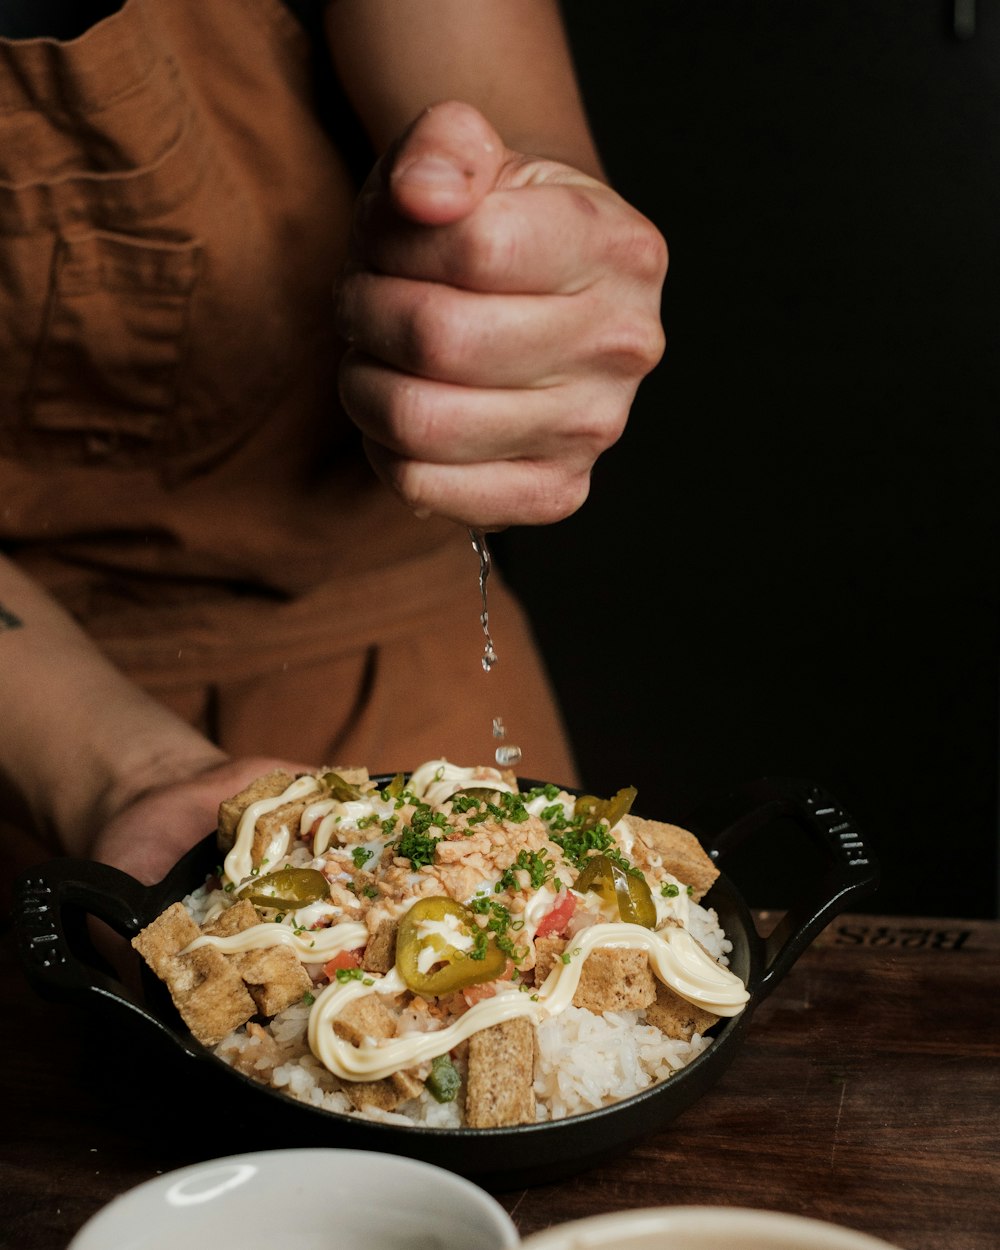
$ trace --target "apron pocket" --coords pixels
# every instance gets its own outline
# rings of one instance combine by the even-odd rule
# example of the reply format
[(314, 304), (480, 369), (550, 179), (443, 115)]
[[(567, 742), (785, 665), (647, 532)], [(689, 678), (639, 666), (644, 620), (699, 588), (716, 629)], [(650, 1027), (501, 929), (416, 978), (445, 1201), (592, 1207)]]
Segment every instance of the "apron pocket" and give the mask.
[(56, 249), (45, 324), (34, 365), (22, 432), (32, 449), (65, 463), (95, 463), (133, 469), (153, 463), (169, 440), (177, 399), (179, 365), (185, 349), (191, 296), (198, 278), (201, 250), (198, 242), (171, 242), (100, 232), (60, 241)]

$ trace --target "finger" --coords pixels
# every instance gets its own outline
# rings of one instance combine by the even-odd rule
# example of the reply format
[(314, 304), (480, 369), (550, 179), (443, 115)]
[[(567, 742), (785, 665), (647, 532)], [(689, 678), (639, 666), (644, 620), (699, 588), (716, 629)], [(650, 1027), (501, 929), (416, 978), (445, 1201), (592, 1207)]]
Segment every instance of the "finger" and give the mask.
[(515, 525), (548, 525), (567, 518), (584, 503), (589, 492), (591, 462), (585, 458), (577, 462), (526, 459), (457, 466), (419, 462), (396, 456), (382, 446), (365, 439), (365, 449), (375, 473), (417, 513), (439, 515), (463, 525), (494, 532)]
[(385, 205), (370, 205), (355, 240), (354, 266), (386, 274), (441, 283), (469, 290), (499, 293), (576, 293), (608, 274), (660, 283), (666, 267), (665, 244), (652, 224), (605, 188), (545, 184), (494, 192), (464, 218), (430, 230), (392, 217)]
[(493, 188), (508, 154), (502, 139), (486, 119), (472, 106), (456, 101), (448, 101), (429, 107), (417, 118), (379, 162), (376, 188), (387, 195), (395, 211), (410, 221), (427, 225), (436, 225), (456, 220), (471, 211)]
[(655, 291), (640, 299), (637, 294), (598, 289), (574, 296), (480, 295), (432, 284), (368, 275), (354, 275), (345, 285), (338, 306), (338, 329), (354, 351), (399, 372), (465, 387), (541, 389), (561, 385), (577, 377), (603, 372), (611, 381), (631, 379), (652, 369), (663, 354), (664, 334)]
[(424, 110), (375, 163), (357, 199), (357, 221), (364, 222), (377, 209), (391, 212), (392, 216), (426, 226), (440, 225), (466, 215), (491, 191), (502, 168), (511, 155), (491, 124), (473, 107), (452, 99)]
[(469, 387), (403, 374), (353, 350), (346, 354), (341, 365), (340, 388), (343, 405), (362, 433), (390, 451), (412, 460), (457, 465), (505, 459), (567, 457), (569, 448), (591, 461), (621, 435), (633, 390), (591, 380), (531, 389)]
[(359, 273), (342, 283), (337, 304), (337, 329), (352, 347), (398, 370), (459, 385), (497, 388), (553, 386), (567, 379), (588, 347), (601, 337), (610, 338), (610, 325), (595, 324), (593, 301), (582, 297), (527, 295), (481, 295), (442, 285)]

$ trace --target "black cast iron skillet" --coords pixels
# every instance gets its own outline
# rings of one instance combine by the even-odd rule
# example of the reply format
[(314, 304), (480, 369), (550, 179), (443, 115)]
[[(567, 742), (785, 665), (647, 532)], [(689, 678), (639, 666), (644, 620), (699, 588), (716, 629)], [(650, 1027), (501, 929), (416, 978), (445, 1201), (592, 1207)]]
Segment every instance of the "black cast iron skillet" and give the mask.
[[(29, 981), (42, 996), (87, 1007), (86, 1031), (105, 1039), (104, 1058), (115, 1074), (116, 1098), (129, 1096), (123, 1073), (133, 1072), (144, 1131), (162, 1130), (172, 1116), (192, 1143), (207, 1131), (223, 1154), (220, 1125), (229, 1129), (229, 1150), (312, 1144), (367, 1149), (418, 1157), (499, 1189), (551, 1182), (611, 1158), (645, 1134), (661, 1129), (704, 1094), (731, 1063), (746, 1035), (753, 1014), (824, 926), (851, 902), (870, 893), (878, 884), (878, 864), (850, 816), (830, 794), (810, 781), (766, 777), (685, 819), (721, 870), (703, 905), (714, 908), (731, 943), (730, 968), (745, 981), (752, 998), (741, 1014), (718, 1024), (711, 1046), (667, 1081), (608, 1107), (548, 1123), (495, 1129), (410, 1128), (368, 1121), (315, 1108), (259, 1084), (228, 1066), (195, 1040), (182, 1023), (162, 985), (148, 973), (131, 989), (96, 958), (87, 937), (86, 915), (96, 916), (129, 939), (171, 904), (202, 884), (220, 861), (214, 834), (192, 849), (162, 882), (148, 888), (114, 868), (88, 860), (56, 859), (21, 875), (16, 888), (14, 923), (20, 959)], [(789, 905), (775, 932), (760, 938), (746, 903), (725, 872), (727, 858), (752, 836), (766, 862), (769, 830), (779, 822), (820, 851), (820, 866)]]

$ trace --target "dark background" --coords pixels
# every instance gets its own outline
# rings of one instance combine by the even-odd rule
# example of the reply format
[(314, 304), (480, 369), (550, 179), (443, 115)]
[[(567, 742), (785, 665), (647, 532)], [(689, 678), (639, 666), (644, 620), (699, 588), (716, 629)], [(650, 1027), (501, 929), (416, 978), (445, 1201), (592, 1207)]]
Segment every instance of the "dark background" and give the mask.
[[(857, 908), (918, 916), (997, 916), (998, 582), (996, 573), (1000, 309), (1000, 2), (978, 0), (974, 35), (955, 37), (952, 4), (933, 0), (566, 0), (566, 18), (598, 143), (616, 188), (661, 228), (672, 252), (662, 311), (668, 344), (663, 362), (641, 387), (625, 437), (597, 465), (590, 500), (574, 518), (550, 528), (512, 530), (493, 539), (497, 562), (528, 602), (564, 704), (588, 787), (603, 794), (634, 783), (647, 813), (670, 819), (732, 785), (771, 773), (807, 777), (828, 786), (849, 810), (883, 862), (883, 885)], [(758, 906), (787, 906), (790, 884), (762, 854), (740, 883)]]

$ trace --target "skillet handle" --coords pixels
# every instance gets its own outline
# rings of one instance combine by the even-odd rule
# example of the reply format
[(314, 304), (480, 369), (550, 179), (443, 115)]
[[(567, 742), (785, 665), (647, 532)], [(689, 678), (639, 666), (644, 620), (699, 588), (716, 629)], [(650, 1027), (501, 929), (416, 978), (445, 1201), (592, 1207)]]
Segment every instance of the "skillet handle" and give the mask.
[(23, 970), (35, 991), (45, 998), (77, 1004), (93, 1003), (94, 999), (131, 1011), (148, 1023), (157, 1024), (186, 1050), (185, 1040), (150, 1015), (137, 993), (97, 964), (107, 965), (96, 952), (87, 930), (87, 916), (103, 921), (127, 940), (139, 932), (145, 922), (140, 918), (149, 911), (150, 889), (115, 867), (83, 859), (55, 858), (22, 873), (15, 884), (12, 919), (17, 949)]
[(803, 883), (801, 892), (770, 935), (762, 940), (762, 970), (752, 990), (759, 1001), (769, 994), (822, 929), (852, 901), (872, 893), (879, 883), (880, 871), (876, 856), (862, 837), (853, 818), (827, 790), (810, 780), (784, 777), (766, 777), (740, 788), (720, 803), (700, 810), (689, 824), (720, 868), (724, 868), (726, 855), (779, 818), (792, 820), (825, 852), (825, 864), (816, 879)]

